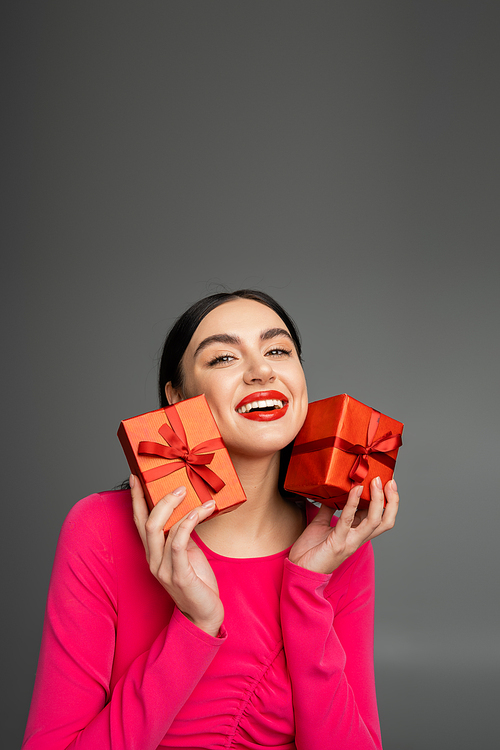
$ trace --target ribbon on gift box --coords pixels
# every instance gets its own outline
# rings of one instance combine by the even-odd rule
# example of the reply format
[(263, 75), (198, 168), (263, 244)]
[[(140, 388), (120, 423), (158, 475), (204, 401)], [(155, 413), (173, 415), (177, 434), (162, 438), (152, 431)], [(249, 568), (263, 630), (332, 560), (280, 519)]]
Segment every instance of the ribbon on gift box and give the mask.
[(395, 467), (395, 459), (385, 454), (400, 447), (403, 443), (401, 434), (393, 434), (391, 430), (375, 441), (375, 436), (380, 420), (380, 413), (372, 409), (367, 432), (367, 445), (354, 444), (338, 436), (333, 436), (293, 446), (293, 454), (298, 455), (313, 452), (332, 447), (337, 448), (345, 452), (358, 455), (349, 473), (349, 478), (355, 483), (361, 483), (367, 475), (369, 466), (368, 461), (369, 456), (392, 469)]
[(206, 453), (225, 447), (221, 438), (214, 438), (203, 442), (190, 449), (188, 445), (184, 427), (175, 406), (170, 406), (165, 413), (170, 422), (171, 427), (167, 424), (162, 425), (158, 431), (161, 436), (170, 445), (149, 441), (140, 441), (137, 450), (138, 454), (164, 458), (174, 462), (143, 471), (142, 476), (146, 484), (169, 475), (181, 469), (186, 468), (188, 478), (202, 503), (212, 499), (209, 488), (215, 493), (219, 492), (226, 484), (214, 471), (207, 467), (214, 457), (214, 453)]

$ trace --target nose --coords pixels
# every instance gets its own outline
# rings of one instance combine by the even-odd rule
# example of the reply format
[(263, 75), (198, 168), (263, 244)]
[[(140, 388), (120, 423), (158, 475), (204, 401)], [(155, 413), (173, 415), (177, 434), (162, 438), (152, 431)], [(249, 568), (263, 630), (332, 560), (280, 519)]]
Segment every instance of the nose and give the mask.
[(244, 376), (244, 381), (248, 384), (258, 383), (262, 384), (275, 381), (276, 377), (271, 362), (261, 356), (256, 356), (249, 360)]

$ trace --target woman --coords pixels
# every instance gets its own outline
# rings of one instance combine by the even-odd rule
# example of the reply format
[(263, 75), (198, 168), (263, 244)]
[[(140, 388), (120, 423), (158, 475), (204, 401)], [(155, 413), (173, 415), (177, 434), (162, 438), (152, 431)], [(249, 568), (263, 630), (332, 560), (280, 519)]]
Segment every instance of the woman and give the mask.
[(149, 514), (138, 479), (130, 477), (130, 490), (100, 493), (80, 501), (70, 513), (61, 532), (49, 594), (40, 661), (24, 746), (25, 750), (168, 748), (273, 748), (278, 750), (368, 749), (381, 747), (373, 674), (373, 557), (370, 540), (393, 526), (399, 501), (395, 482), (372, 481), (369, 511), (356, 511), (362, 488), (354, 486), (338, 521), (330, 508), (292, 502), (280, 492), (280, 452), (293, 440), (305, 420), (308, 394), (300, 357), (300, 342), (293, 322), (275, 300), (260, 292), (246, 290), (214, 295), (192, 306), (177, 322), (167, 338), (160, 368), (160, 394), (162, 406), (205, 393), (248, 500), (232, 512), (212, 518), (213, 500), (189, 513), (164, 536), (164, 524), (185, 495), (183, 486), (164, 497)]

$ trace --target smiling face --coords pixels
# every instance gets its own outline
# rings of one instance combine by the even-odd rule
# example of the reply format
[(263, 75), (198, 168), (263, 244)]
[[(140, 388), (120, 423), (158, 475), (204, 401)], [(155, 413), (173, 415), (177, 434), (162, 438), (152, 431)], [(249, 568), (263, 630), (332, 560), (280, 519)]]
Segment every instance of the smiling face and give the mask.
[(283, 320), (271, 309), (255, 300), (240, 299), (228, 301), (213, 310), (200, 322), (183, 356), (182, 367), (184, 375), (182, 393), (167, 386), (167, 394), (170, 403), (204, 393), (230, 454), (257, 456), (270, 455), (280, 450), (293, 440), (303, 423), (307, 412), (307, 390), (303, 369), (293, 342)]

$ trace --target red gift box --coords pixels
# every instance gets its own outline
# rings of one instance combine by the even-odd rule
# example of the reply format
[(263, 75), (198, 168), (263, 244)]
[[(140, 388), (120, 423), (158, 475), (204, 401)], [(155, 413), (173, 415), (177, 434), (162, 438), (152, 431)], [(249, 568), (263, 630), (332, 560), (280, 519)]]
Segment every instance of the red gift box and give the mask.
[(331, 507), (343, 508), (347, 500), (347, 495), (352, 486), (362, 484), (364, 488), (358, 508), (367, 508), (370, 500), (370, 481), (379, 475), (383, 485), (392, 478), (398, 450), (402, 443), (403, 424), (361, 403), (345, 393), (309, 404), (306, 420), (295, 440), (284, 485), (287, 490), (321, 502)]
[(242, 487), (205, 397), (201, 395), (164, 408), (124, 420), (120, 424), (118, 435), (132, 473), (139, 477), (150, 509), (163, 497), (182, 484), (187, 490), (185, 499), (173, 512), (165, 527), (165, 532), (191, 510), (212, 498), (216, 500), (216, 508), (211, 517), (234, 508), (246, 500)]

